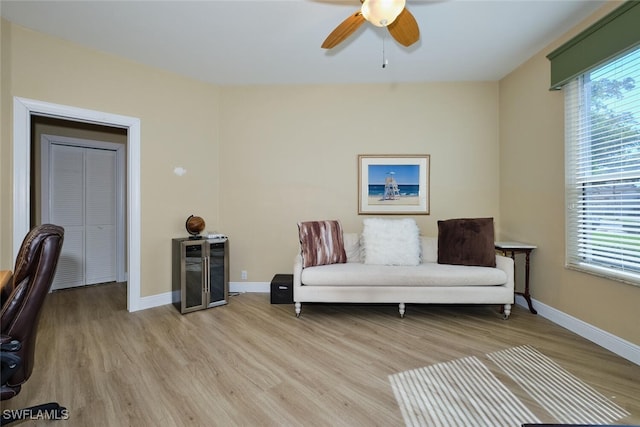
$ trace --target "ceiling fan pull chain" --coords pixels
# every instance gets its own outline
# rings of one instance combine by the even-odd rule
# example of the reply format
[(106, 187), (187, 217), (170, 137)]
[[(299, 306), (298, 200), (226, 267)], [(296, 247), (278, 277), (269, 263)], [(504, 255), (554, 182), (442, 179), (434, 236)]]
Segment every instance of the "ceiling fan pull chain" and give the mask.
[(386, 57), (385, 48), (385, 46), (386, 34), (383, 35), (382, 44), (382, 67), (383, 69), (387, 67), (385, 66), (388, 65), (388, 61)]

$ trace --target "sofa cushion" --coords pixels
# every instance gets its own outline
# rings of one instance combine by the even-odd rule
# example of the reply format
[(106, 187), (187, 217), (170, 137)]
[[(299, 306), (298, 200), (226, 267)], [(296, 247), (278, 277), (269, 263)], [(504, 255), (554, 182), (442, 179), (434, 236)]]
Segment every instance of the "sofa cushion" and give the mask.
[(306, 286), (361, 286), (384, 287), (388, 286), (411, 287), (456, 287), (471, 286), (475, 287), (504, 285), (508, 279), (507, 275), (503, 270), (496, 268), (430, 263), (423, 263), (417, 266), (402, 266), (370, 265), (359, 263), (346, 263), (312, 267), (303, 269), (301, 275), (301, 282)]
[(493, 218), (460, 218), (438, 221), (438, 263), (458, 265), (496, 267), (495, 255)]
[(358, 233), (343, 233), (343, 241), (346, 254), (347, 258), (347, 262), (355, 262), (359, 263), (362, 262), (361, 253), (360, 241), (360, 237)]
[(421, 242), (418, 227), (414, 219), (392, 219), (368, 218), (363, 221), (364, 227), (361, 241), (365, 264), (386, 265), (416, 265), (420, 264), (420, 256)]
[(323, 221), (315, 221), (299, 222), (298, 224), (302, 258), (304, 267), (324, 265), (338, 263), (345, 263), (347, 259), (344, 247), (342, 228), (340, 222), (336, 220), (327, 220)]
[(438, 255), (438, 249), (437, 245), (438, 241), (436, 237), (421, 236), (422, 243), (421, 248), (421, 263), (436, 263)]

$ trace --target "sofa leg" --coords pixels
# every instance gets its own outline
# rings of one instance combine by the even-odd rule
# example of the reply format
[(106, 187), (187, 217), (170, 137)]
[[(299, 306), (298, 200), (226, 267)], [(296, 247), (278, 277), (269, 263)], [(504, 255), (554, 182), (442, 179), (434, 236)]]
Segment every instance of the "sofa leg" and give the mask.
[(503, 309), (503, 320), (507, 320), (509, 318), (511, 310), (511, 304), (504, 304)]
[(295, 311), (296, 317), (300, 317), (301, 309), (301, 303), (299, 302), (295, 302)]
[(404, 318), (405, 312), (405, 303), (399, 303), (399, 313), (401, 318)]

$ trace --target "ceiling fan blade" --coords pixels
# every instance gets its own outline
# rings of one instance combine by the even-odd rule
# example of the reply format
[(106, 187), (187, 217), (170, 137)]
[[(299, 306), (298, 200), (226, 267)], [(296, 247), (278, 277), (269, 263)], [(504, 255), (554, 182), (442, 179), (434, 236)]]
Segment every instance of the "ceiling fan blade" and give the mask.
[(358, 11), (346, 19), (334, 29), (324, 41), (321, 47), (325, 49), (331, 49), (343, 41), (359, 28), (365, 21), (365, 19), (360, 11)]
[(399, 43), (407, 47), (419, 40), (420, 34), (419, 28), (417, 22), (412, 14), (405, 8), (391, 24), (387, 26), (388, 29), (393, 38)]

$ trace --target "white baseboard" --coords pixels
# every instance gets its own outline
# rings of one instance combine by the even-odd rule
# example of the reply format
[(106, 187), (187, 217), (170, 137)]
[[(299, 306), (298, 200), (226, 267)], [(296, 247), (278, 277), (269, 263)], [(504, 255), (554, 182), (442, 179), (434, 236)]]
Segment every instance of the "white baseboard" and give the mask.
[[(640, 346), (634, 344), (547, 305), (533, 299), (533, 304), (539, 315), (595, 343), (640, 366)], [(235, 293), (243, 293), (247, 292), (270, 293), (270, 282), (229, 282), (229, 291)], [(140, 298), (140, 310), (173, 303), (173, 292), (166, 293)], [(522, 296), (516, 296), (516, 304), (528, 308), (526, 301)]]
[[(139, 310), (147, 309), (169, 304), (173, 303), (173, 301), (179, 299), (179, 291), (173, 291), (160, 294), (140, 298)], [(229, 292), (236, 293), (254, 292), (257, 293), (270, 293), (270, 282), (229, 282)]]
[(270, 293), (270, 282), (241, 282), (229, 282), (229, 292), (240, 293), (250, 292), (261, 293)]
[[(603, 330), (536, 300), (532, 299), (533, 305), (539, 315), (589, 340), (640, 366), (640, 346), (634, 344)], [(526, 301), (522, 296), (516, 296), (516, 304), (528, 308)]]
[(141, 310), (147, 309), (169, 304), (173, 303), (172, 297), (174, 292), (166, 292), (166, 293), (144, 297), (139, 298), (139, 305), (138, 309)]

